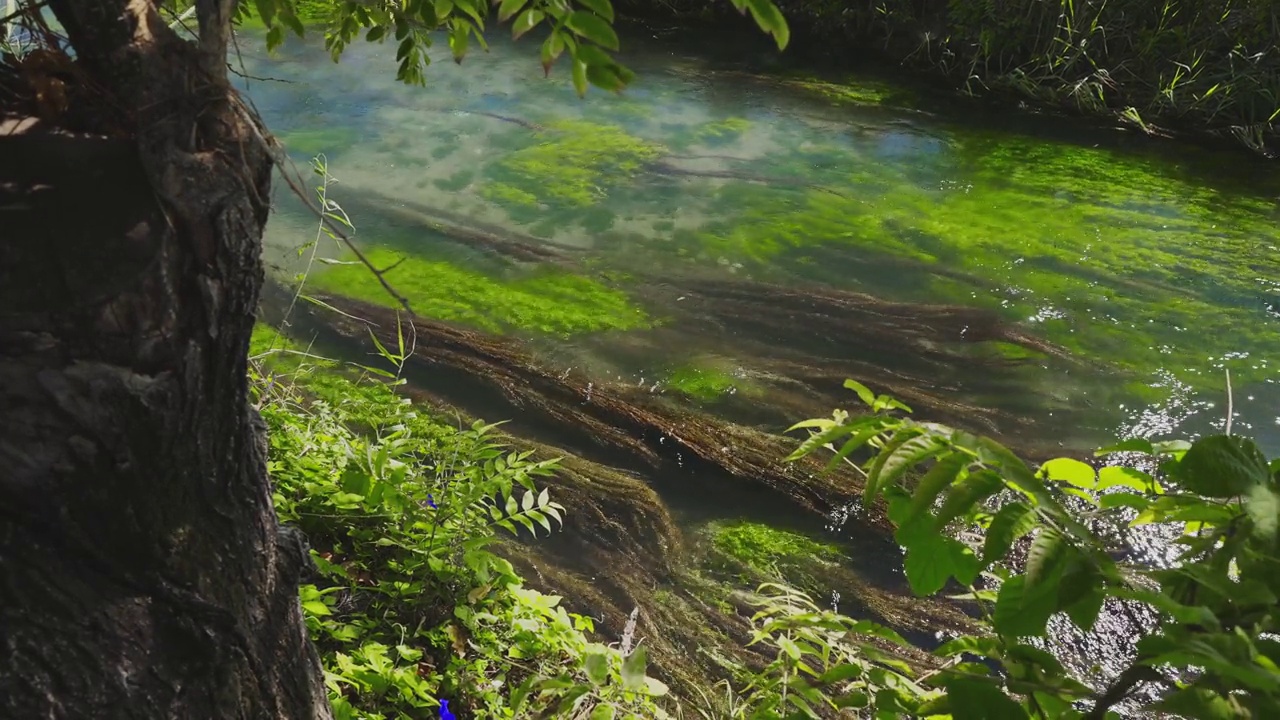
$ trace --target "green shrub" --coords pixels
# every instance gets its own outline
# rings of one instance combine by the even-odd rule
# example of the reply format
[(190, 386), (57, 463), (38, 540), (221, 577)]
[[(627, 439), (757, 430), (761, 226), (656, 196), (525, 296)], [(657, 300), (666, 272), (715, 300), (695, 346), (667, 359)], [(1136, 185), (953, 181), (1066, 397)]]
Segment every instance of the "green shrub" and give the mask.
[(591, 619), (565, 612), (558, 598), (527, 589), (509, 562), (491, 552), (498, 531), (544, 535), (557, 529), (564, 511), (538, 483), (556, 470), (556, 460), (533, 460), (528, 452), (514, 453), (492, 439), (492, 424), (455, 429), (424, 415), (383, 382), (356, 379), (335, 363), (315, 360), (266, 329), (255, 332), (255, 391), (269, 430), (269, 470), (274, 486), (273, 498), (281, 521), (298, 526), (310, 540), (319, 578), (300, 589), (307, 625), (319, 649), (336, 718), (420, 718), (435, 715), (445, 699), (464, 717), (526, 718), (554, 711), (569, 716), (648, 718), (661, 716), (652, 699), (665, 688), (644, 675), (645, 647), (622, 650), (590, 641)]

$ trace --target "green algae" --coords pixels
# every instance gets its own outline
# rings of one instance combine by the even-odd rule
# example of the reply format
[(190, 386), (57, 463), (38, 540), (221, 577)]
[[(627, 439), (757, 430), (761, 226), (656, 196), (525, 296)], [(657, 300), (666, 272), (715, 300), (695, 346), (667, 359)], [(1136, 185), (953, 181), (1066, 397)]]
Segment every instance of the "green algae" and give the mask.
[(747, 521), (715, 522), (707, 528), (712, 545), (716, 551), (746, 566), (766, 574), (797, 569), (818, 562), (837, 562), (845, 557), (840, 549), (833, 544), (820, 542), (802, 534), (769, 526), (765, 524)]
[[(914, 297), (990, 307), (1082, 356), (1142, 375), (1164, 367), (1195, 388), (1217, 388), (1222, 380), (1209, 365), (1231, 358), (1233, 373), (1250, 382), (1271, 376), (1265, 358), (1280, 356), (1280, 337), (1259, 321), (1258, 307), (1280, 294), (1267, 279), (1280, 276), (1276, 204), (1224, 194), (1170, 174), (1155, 162), (1106, 149), (1007, 137), (994, 141), (968, 137), (955, 162), (966, 184), (923, 185), (905, 181), (898, 171), (864, 161), (847, 173), (842, 192), (730, 183), (719, 190), (717, 205), (728, 219), (705, 225), (686, 249), (705, 260), (775, 265), (786, 257), (795, 263), (821, 246), (843, 246), (870, 257), (894, 257), (940, 271), (927, 292), (914, 288)], [(1187, 342), (1190, 330), (1209, 327), (1223, 329), (1194, 343)], [(973, 278), (969, 284), (954, 281), (956, 272)]]
[[(497, 279), (450, 263), (403, 255), (387, 248), (373, 248), (364, 253), (374, 267), (391, 268), (384, 274), (388, 282), (407, 299), (416, 314), (493, 332), (522, 331), (564, 336), (593, 332), (647, 328), (656, 322), (619, 290), (609, 288), (591, 279), (558, 270), (540, 270), (512, 279)], [(347, 263), (328, 267), (314, 275), (310, 286), (387, 306), (398, 305), (364, 265)]]
[(448, 178), (442, 178), (434, 181), (434, 185), (438, 188), (447, 192), (457, 192), (462, 190), (469, 186), (475, 179), (477, 174), (475, 170), (469, 168), (458, 171)]
[(575, 120), (560, 120), (548, 124), (537, 135), (538, 143), (509, 153), (492, 168), (492, 183), (506, 186), (485, 195), (500, 204), (529, 205), (528, 196), (552, 208), (582, 208), (591, 206), (608, 197), (611, 190), (627, 184), (650, 162), (658, 158), (664, 151), (662, 146), (630, 135), (618, 127)]
[(293, 130), (277, 134), (277, 139), (281, 141), (289, 152), (309, 156), (313, 156), (323, 153), (336, 154), (354, 146), (358, 140), (358, 134), (353, 128), (341, 126)]
[(895, 96), (895, 91), (887, 87), (863, 82), (851, 81), (843, 83), (812, 79), (788, 81), (788, 85), (838, 103), (877, 106), (885, 103)]
[(752, 126), (752, 122), (743, 118), (735, 117), (702, 125), (694, 130), (694, 137), (697, 142), (708, 145), (718, 145), (727, 143), (737, 139)]
[(503, 183), (488, 183), (481, 189), (481, 195), (487, 199), (500, 205), (520, 207), (537, 207), (539, 203), (537, 196), (511, 184)]
[(688, 397), (705, 401), (714, 401), (722, 398), (725, 394), (741, 392), (749, 396), (758, 396), (762, 394), (762, 390), (754, 384), (746, 381), (725, 370), (704, 363), (681, 366), (672, 371), (665, 381), (667, 387)]

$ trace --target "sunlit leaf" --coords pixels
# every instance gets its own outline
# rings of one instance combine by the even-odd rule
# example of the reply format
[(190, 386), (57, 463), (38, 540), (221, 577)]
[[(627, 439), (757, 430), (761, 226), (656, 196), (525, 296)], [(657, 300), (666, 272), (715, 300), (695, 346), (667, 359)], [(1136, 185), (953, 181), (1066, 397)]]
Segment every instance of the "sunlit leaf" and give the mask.
[(1095, 470), (1087, 464), (1070, 458), (1057, 458), (1044, 463), (1040, 469), (1049, 480), (1068, 483), (1076, 487), (1087, 489), (1093, 489), (1097, 484), (1097, 476)]
[(774, 3), (770, 0), (746, 0), (746, 5), (760, 28), (774, 37), (779, 50), (785, 49), (789, 41), (790, 31), (785, 19)]
[(861, 383), (851, 379), (844, 380), (844, 388), (853, 390), (866, 405), (870, 406), (874, 404), (876, 396), (868, 387)]

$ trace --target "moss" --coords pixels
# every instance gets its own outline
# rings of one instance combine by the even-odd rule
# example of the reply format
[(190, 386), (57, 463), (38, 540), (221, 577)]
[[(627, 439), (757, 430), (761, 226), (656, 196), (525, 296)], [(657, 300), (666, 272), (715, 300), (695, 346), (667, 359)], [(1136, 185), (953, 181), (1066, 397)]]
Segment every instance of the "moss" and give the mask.
[(648, 163), (663, 153), (662, 146), (629, 135), (618, 127), (573, 120), (563, 120), (548, 124), (538, 135), (538, 143), (511, 153), (496, 165), (493, 181), (522, 191), (522, 196), (505, 189), (498, 190), (497, 201), (528, 205), (527, 196), (535, 197), (537, 201), (556, 208), (581, 208), (596, 204), (614, 188), (627, 183)]
[(336, 154), (356, 145), (358, 140), (356, 131), (350, 127), (335, 126), (321, 129), (301, 129), (284, 132), (276, 135), (288, 151), (314, 157), (321, 153)]
[[(610, 330), (625, 330), (652, 326), (655, 322), (623, 293), (587, 278), (557, 270), (544, 270), (510, 280), (500, 280), (449, 263), (402, 256), (389, 249), (375, 248), (367, 251), (366, 256), (375, 267), (392, 267), (385, 274), (387, 281), (406, 297), (414, 311), (420, 315), (459, 323), (492, 332), (519, 330), (562, 336)], [(320, 271), (312, 280), (313, 286), (352, 297), (384, 305), (396, 305), (373, 274), (360, 264), (341, 264)]]

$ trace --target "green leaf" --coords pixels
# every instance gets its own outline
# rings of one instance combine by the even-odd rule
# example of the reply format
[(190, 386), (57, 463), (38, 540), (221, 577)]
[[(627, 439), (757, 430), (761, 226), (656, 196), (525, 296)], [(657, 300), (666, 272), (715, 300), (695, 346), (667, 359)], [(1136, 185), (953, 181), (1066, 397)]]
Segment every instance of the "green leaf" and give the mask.
[[(1076, 626), (1086, 633), (1091, 632), (1098, 618), (1104, 603), (1106, 595), (1101, 589), (1094, 588), (1086, 591), (1083, 596), (1071, 603), (1064, 606), (1063, 610)], [(1059, 604), (1063, 605), (1061, 595)]]
[(994, 516), (986, 532), (982, 559), (984, 567), (1003, 558), (1009, 551), (1017, 540), (1028, 533), (1035, 527), (1037, 519), (1032, 508), (1026, 503), (1019, 501), (1005, 504)]
[[(512, 24), (513, 39), (518, 39), (538, 25), (544, 17), (544, 13), (538, 10), (530, 9), (521, 13)], [(582, 89), (579, 94), (585, 93), (585, 82)]]
[(563, 53), (565, 46), (562, 36), (559, 32), (553, 32), (548, 35), (541, 48), (541, 58), (545, 76), (549, 73), (552, 65), (559, 56)]
[(593, 85), (602, 89), (615, 92), (622, 90), (628, 82), (619, 71), (621, 70), (620, 66), (600, 65), (588, 65), (586, 71), (588, 81)]
[(1269, 482), (1267, 485), (1258, 485), (1251, 488), (1248, 492), (1244, 502), (1246, 511), (1252, 522), (1253, 533), (1261, 538), (1269, 540), (1275, 538), (1280, 520), (1280, 496)]
[(844, 383), (844, 388), (854, 390), (862, 401), (868, 406), (874, 405), (876, 395), (866, 386), (861, 383), (851, 379), (846, 379)]
[(643, 645), (634, 649), (624, 660), (622, 666), (622, 676), (624, 688), (629, 690), (638, 691), (646, 687), (645, 677), (647, 661), (647, 651)]
[(529, 0), (502, 0), (498, 10), (498, 18), (500, 22), (505, 22), (523, 8)]
[(1271, 475), (1266, 459), (1253, 441), (1237, 436), (1218, 435), (1201, 439), (1194, 443), (1178, 465), (1177, 478), (1186, 489), (1208, 497), (1223, 498), (1245, 495), (1255, 486), (1269, 483)]
[(861, 665), (849, 663), (842, 663), (830, 668), (824, 672), (816, 679), (815, 684), (823, 686), (846, 682), (861, 677), (864, 673), (864, 669)]
[(1126, 487), (1141, 493), (1148, 493), (1155, 485), (1154, 480), (1149, 474), (1132, 468), (1121, 466), (1105, 466), (1099, 470), (1096, 490), (1101, 491), (1116, 487)]
[(1121, 452), (1138, 452), (1150, 455), (1155, 453), (1151, 442), (1144, 438), (1132, 438), (1100, 449), (1095, 452), (1095, 456), (1101, 456)]
[(1177, 715), (1192, 720), (1240, 720), (1252, 717), (1251, 713), (1239, 704), (1235, 698), (1226, 697), (1209, 689), (1193, 685), (1173, 691), (1150, 707), (1154, 710)]
[(585, 96), (588, 85), (587, 74), (586, 76), (587, 66), (583, 63), (575, 59), (572, 61), (572, 80), (575, 90), (580, 97)]
[(1129, 524), (1134, 527), (1152, 523), (1173, 522), (1200, 522), (1221, 525), (1231, 523), (1238, 516), (1232, 506), (1213, 502), (1192, 496), (1182, 495), (1171, 495), (1161, 497), (1144, 509)]
[(584, 669), (589, 680), (594, 684), (598, 686), (604, 685), (608, 679), (609, 667), (608, 658), (604, 652), (592, 652), (586, 655), (584, 662)]
[(968, 513), (979, 503), (1004, 488), (1004, 480), (997, 474), (989, 470), (981, 470), (970, 475), (962, 481), (952, 486), (940, 510), (935, 518), (935, 527), (940, 529), (955, 518)]
[(938, 459), (925, 475), (921, 479), (913, 492), (908, 515), (906, 519), (913, 517), (931, 507), (942, 490), (952, 484), (971, 459), (967, 456), (958, 452), (953, 452)]
[(323, 601), (317, 600), (313, 600), (302, 603), (303, 610), (314, 616), (328, 616), (332, 615), (332, 611)]
[(470, 28), (465, 21), (455, 21), (448, 39), (448, 43), (455, 63), (460, 64), (465, 56), (467, 51), (470, 32)]
[(922, 597), (933, 595), (940, 591), (953, 576), (966, 585), (972, 582), (978, 571), (978, 562), (972, 551), (962, 543), (939, 534), (935, 533), (923, 537), (921, 542), (907, 548), (904, 569), (913, 593)]
[(997, 683), (952, 676), (948, 678), (945, 685), (950, 700), (949, 704), (952, 720), (1026, 720), (1028, 716), (1022, 706), (1005, 694)]
[(789, 29), (784, 17), (771, 0), (746, 0), (746, 4), (759, 27), (773, 36), (780, 51), (785, 49), (789, 41)]
[(914, 437), (889, 451), (888, 447), (876, 460), (883, 458), (883, 462), (874, 462), (867, 478), (867, 487), (864, 492), (864, 497), (875, 497), (880, 489), (892, 484), (910, 468), (942, 451), (945, 447), (937, 437), (927, 434)]
[(619, 48), (618, 36), (610, 24), (599, 16), (587, 11), (575, 11), (569, 15), (565, 23), (572, 31), (604, 48), (615, 51)]
[(1100, 506), (1105, 509), (1109, 509), (1123, 506), (1132, 508), (1139, 511), (1144, 511), (1153, 503), (1150, 498), (1132, 493), (1122, 492), (1104, 494), (1099, 500)]
[(1025, 587), (1028, 592), (1037, 586), (1060, 565), (1070, 547), (1061, 534), (1055, 530), (1045, 527), (1040, 530), (1032, 541), (1028, 554), (1025, 571)]
[(1046, 462), (1039, 468), (1051, 481), (1065, 482), (1082, 489), (1093, 489), (1097, 484), (1097, 475), (1092, 467), (1085, 463), (1069, 458), (1057, 458)]
[(589, 716), (589, 720), (613, 720), (616, 716), (616, 711), (613, 705), (603, 704), (595, 707)]
[(1010, 578), (1003, 583), (998, 594), (993, 619), (993, 626), (1000, 634), (1015, 637), (1038, 636), (1044, 633), (1049, 618), (1054, 612), (1057, 602), (1055, 583), (1043, 582), (1035, 588), (1026, 589), (1026, 576), (1016, 576)]
[(614, 19), (614, 10), (609, 0), (576, 0), (579, 4), (589, 9), (602, 17), (607, 21), (612, 22)]

